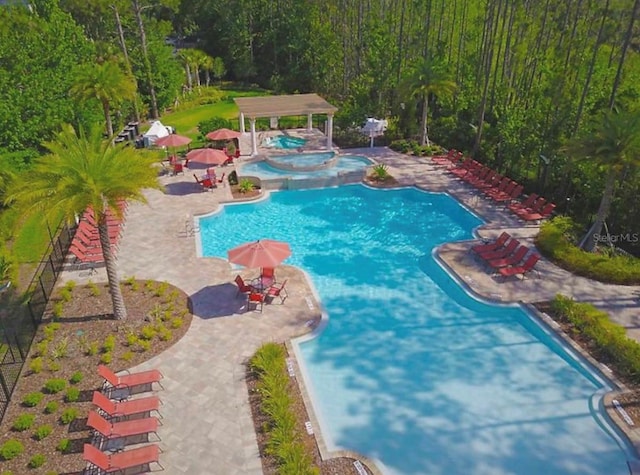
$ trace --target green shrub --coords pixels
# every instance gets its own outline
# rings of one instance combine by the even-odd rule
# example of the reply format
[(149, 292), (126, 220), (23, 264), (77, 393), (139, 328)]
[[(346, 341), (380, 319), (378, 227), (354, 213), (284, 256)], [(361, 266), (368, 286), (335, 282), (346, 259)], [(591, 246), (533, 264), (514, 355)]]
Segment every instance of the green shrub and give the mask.
[(50, 402), (46, 404), (44, 411), (46, 414), (50, 414), (54, 413), (58, 410), (59, 404), (58, 402), (54, 401), (50, 401)]
[(103, 352), (106, 353), (112, 352), (115, 348), (116, 344), (116, 339), (115, 335), (110, 335), (105, 338), (105, 340), (102, 349)]
[(151, 348), (151, 341), (147, 340), (139, 340), (138, 345), (141, 351), (144, 352), (149, 351)]
[(100, 358), (100, 362), (106, 365), (110, 364), (112, 361), (112, 353), (103, 353)]
[(22, 403), (25, 406), (30, 407), (34, 407), (38, 405), (42, 400), (44, 398), (44, 394), (41, 392), (33, 392), (28, 394), (23, 398)]
[(88, 347), (86, 352), (88, 356), (95, 356), (99, 351), (99, 346), (98, 342), (91, 342)]
[(64, 312), (64, 303), (61, 301), (60, 301), (53, 303), (52, 314), (54, 318), (59, 318), (63, 316)]
[(53, 322), (46, 325), (43, 330), (45, 337), (46, 340), (51, 340), (55, 337), (55, 332), (61, 328), (61, 324), (57, 322)]
[(45, 383), (44, 388), (45, 392), (51, 394), (55, 394), (65, 389), (67, 383), (64, 379), (54, 378), (49, 380)]
[(60, 362), (53, 360), (49, 360), (48, 363), (48, 369), (53, 372), (56, 372), (60, 370), (61, 369), (61, 365)]
[(132, 347), (134, 347), (138, 342), (138, 336), (134, 333), (128, 333), (126, 337), (126, 342), (127, 346)]
[(87, 285), (88, 285), (91, 295), (95, 297), (99, 296), (101, 293), (101, 291), (98, 285), (95, 283), (91, 281), (89, 281)]
[(121, 359), (127, 362), (129, 362), (133, 359), (134, 355), (133, 351), (126, 351), (126, 352), (122, 354)]
[(135, 276), (131, 276), (124, 279), (124, 285), (131, 287), (136, 281), (136, 280)]
[(156, 288), (154, 292), (154, 296), (158, 297), (162, 297), (167, 292), (169, 285), (167, 282), (161, 282)]
[(140, 338), (144, 340), (152, 340), (156, 335), (156, 331), (153, 325), (145, 325), (142, 329), (140, 333)]
[(171, 328), (176, 329), (180, 328), (183, 324), (183, 319), (180, 317), (176, 317), (171, 319)]
[(65, 302), (70, 302), (72, 298), (72, 294), (71, 291), (65, 288), (62, 288), (59, 293), (61, 301), (67, 303)]
[(35, 415), (31, 414), (22, 414), (15, 420), (12, 429), (16, 431), (22, 431), (30, 429), (35, 421)]
[(75, 420), (78, 416), (78, 410), (75, 408), (68, 408), (63, 411), (60, 417), (61, 424), (62, 423), (66, 425), (69, 424)]
[(146, 281), (145, 282), (145, 290), (152, 293), (154, 292), (156, 287), (155, 283), (156, 282), (152, 280), (148, 280)]
[(28, 466), (31, 468), (38, 468), (42, 466), (46, 461), (46, 457), (42, 454), (35, 454), (30, 460)]
[(76, 285), (77, 285), (75, 281), (71, 280), (70, 280), (62, 287), (70, 292), (71, 292), (75, 289)]
[(67, 389), (65, 396), (65, 401), (68, 402), (77, 402), (80, 396), (80, 390), (75, 387), (71, 387)]
[(24, 447), (22, 443), (14, 439), (10, 439), (0, 446), (0, 456), (4, 460), (8, 461), (18, 456), (23, 453)]
[(34, 438), (39, 441), (43, 440), (45, 438), (50, 435), (53, 430), (52, 426), (47, 424), (48, 425), (43, 425), (37, 428), (34, 433)]
[(600, 357), (608, 361), (610, 366), (614, 367), (619, 374), (637, 384), (640, 383), (640, 343), (627, 337), (624, 327), (612, 322), (607, 314), (586, 303), (578, 303), (567, 297), (558, 294), (552, 303), (553, 314), (560, 320), (569, 323), (572, 328), (572, 332), (588, 340)]
[(542, 254), (546, 256), (555, 263), (573, 273), (603, 282), (616, 284), (631, 285), (640, 283), (640, 259), (626, 256), (610, 256), (598, 253), (585, 252), (576, 245), (576, 234), (578, 230), (575, 224), (569, 217), (555, 217), (541, 225), (540, 231), (536, 239), (536, 245)]
[(46, 356), (48, 351), (49, 341), (47, 340), (43, 340), (35, 345), (34, 357), (35, 356), (42, 356), (42, 357)]
[(202, 121), (197, 124), (198, 130), (203, 137), (208, 133), (215, 130), (222, 128), (227, 128), (232, 129), (232, 125), (229, 120), (221, 117), (214, 117)]
[(76, 371), (71, 377), (69, 380), (70, 384), (75, 384), (73, 385), (80, 383), (83, 379), (84, 377), (82, 372), (80, 371)]
[(67, 453), (71, 448), (71, 440), (66, 438), (61, 440), (60, 441), (56, 447), (56, 451), (57, 450), (62, 453)]
[(171, 340), (173, 335), (172, 334), (171, 330), (168, 329), (163, 327), (158, 333), (160, 340), (165, 341), (169, 341)]
[(51, 358), (56, 359), (63, 358), (68, 355), (69, 343), (67, 338), (63, 338), (54, 347), (51, 351)]

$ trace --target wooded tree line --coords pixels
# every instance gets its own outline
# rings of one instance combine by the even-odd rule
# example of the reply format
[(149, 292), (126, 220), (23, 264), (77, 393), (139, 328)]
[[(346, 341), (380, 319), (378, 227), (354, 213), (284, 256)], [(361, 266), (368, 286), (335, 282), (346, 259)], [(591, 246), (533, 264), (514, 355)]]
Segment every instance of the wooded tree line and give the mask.
[[(391, 118), (392, 136), (421, 138), (422, 118), (428, 125), (428, 138), (443, 146), (463, 150), (527, 184), (528, 190), (545, 194), (586, 224), (599, 204), (607, 175), (591, 161), (576, 162), (565, 152), (564, 143), (590, 129), (592, 118), (609, 109), (637, 109), (640, 90), (640, 74), (638, 30), (639, 0), (344, 0), (59, 0), (35, 0), (33, 13), (5, 7), (0, 23), (0, 53), (4, 61), (0, 75), (0, 146), (13, 152), (35, 146), (61, 122), (79, 123), (100, 117), (105, 109), (69, 96), (78, 64), (93, 64), (98, 60), (113, 60), (136, 79), (137, 101), (125, 100), (111, 114), (118, 122), (136, 115), (153, 116), (172, 105), (183, 89), (210, 82), (210, 76), (259, 85), (281, 93), (318, 92), (341, 108), (335, 123), (343, 127), (361, 123), (367, 115)], [(626, 165), (621, 169), (608, 224), (613, 232), (635, 232), (630, 223), (640, 222), (640, 207), (636, 205), (640, 184), (637, 167)], [(184, 48), (177, 54), (166, 43), (167, 36), (196, 46), (200, 53)]]

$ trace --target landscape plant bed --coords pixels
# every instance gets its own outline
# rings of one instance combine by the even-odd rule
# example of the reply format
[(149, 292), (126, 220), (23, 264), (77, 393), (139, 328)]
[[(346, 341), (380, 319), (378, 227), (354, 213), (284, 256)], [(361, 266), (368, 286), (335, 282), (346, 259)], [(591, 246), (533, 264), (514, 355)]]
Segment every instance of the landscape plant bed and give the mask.
[[(97, 375), (97, 367), (101, 362), (116, 372), (133, 367), (164, 351), (184, 336), (192, 320), (188, 307), (188, 297), (184, 292), (168, 284), (154, 281), (139, 281), (132, 278), (122, 284), (123, 295), (129, 317), (122, 321), (113, 320), (111, 298), (106, 284), (92, 284), (81, 286), (68, 285), (55, 291), (48, 310), (37, 333), (1, 425), (0, 452), (3, 444), (12, 439), (17, 441), (24, 447), (22, 453), (11, 460), (0, 460), (0, 474), (79, 474), (86, 467), (82, 457), (83, 443), (91, 443), (91, 432), (86, 425), (87, 414), (94, 407), (91, 401), (93, 391), (101, 388), (103, 380)], [(27, 421), (30, 415), (34, 420), (30, 427), (22, 431), (12, 429), (19, 417)], [(45, 462), (38, 468), (29, 468), (29, 463), (36, 454), (42, 454)], [(47, 392), (44, 388), (47, 383), (52, 387), (57, 385), (63, 389), (56, 393)], [(52, 431), (41, 440), (36, 440), (35, 435), (43, 436), (48, 430), (49, 426)], [(24, 405), (25, 398), (36, 404), (33, 408)], [(73, 412), (77, 413), (75, 420), (68, 422)]]
[(611, 369), (616, 378), (623, 382), (628, 390), (616, 397), (616, 399), (631, 418), (636, 426), (640, 426), (640, 387), (634, 382), (627, 378), (617, 370), (615, 364), (604, 356), (593, 343), (591, 340), (585, 337), (569, 322), (562, 316), (557, 314), (554, 310), (552, 302), (539, 302), (534, 305), (538, 311), (545, 313), (559, 325), (564, 334), (571, 338), (584, 352), (588, 354), (597, 361)]
[[(354, 459), (346, 457), (340, 457), (322, 460), (319, 450), (316, 443), (315, 436), (306, 433), (305, 422), (309, 420), (300, 389), (294, 377), (290, 379), (287, 385), (287, 392), (291, 400), (290, 409), (295, 417), (295, 430), (298, 439), (303, 444), (305, 452), (311, 458), (314, 466), (319, 468), (318, 473), (322, 475), (359, 475), (354, 465)], [(269, 428), (272, 422), (270, 416), (266, 414), (263, 408), (264, 401), (259, 389), (260, 385), (260, 375), (248, 365), (246, 376), (250, 405), (262, 463), (263, 473), (267, 475), (276, 475), (280, 473), (277, 460), (269, 446)], [(363, 463), (366, 473), (371, 473)], [(282, 371), (286, 371), (283, 366)]]

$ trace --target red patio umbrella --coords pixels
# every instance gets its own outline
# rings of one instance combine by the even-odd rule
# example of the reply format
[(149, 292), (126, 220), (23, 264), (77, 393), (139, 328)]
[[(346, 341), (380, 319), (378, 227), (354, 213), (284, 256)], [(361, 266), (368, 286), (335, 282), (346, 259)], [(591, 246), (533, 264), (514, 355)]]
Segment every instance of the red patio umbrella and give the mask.
[(210, 165), (220, 165), (224, 163), (228, 158), (226, 154), (221, 150), (209, 148), (201, 148), (192, 150), (186, 154), (186, 157), (189, 162), (195, 162)]
[(177, 147), (187, 145), (193, 141), (189, 137), (183, 136), (176, 134), (172, 134), (165, 137), (159, 138), (155, 141), (155, 145), (160, 146), (173, 147)]
[(228, 259), (230, 262), (251, 268), (274, 268), (291, 255), (291, 251), (289, 245), (283, 242), (266, 239), (262, 239), (257, 241), (243, 244), (228, 251)]
[(225, 128), (223, 128), (210, 132), (206, 134), (206, 138), (210, 140), (229, 140), (239, 138), (242, 134), (239, 132)]

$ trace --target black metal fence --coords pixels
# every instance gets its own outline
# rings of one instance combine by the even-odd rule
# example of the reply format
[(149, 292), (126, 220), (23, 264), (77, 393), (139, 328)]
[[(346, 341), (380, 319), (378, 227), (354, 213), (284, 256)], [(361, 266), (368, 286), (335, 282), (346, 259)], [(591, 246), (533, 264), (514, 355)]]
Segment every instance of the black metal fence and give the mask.
[(26, 292), (26, 304), (15, 307), (14, 315), (9, 315), (2, 323), (2, 337), (6, 348), (0, 364), (0, 423), (4, 416), (36, 332), (44, 314), (56, 281), (63, 268), (64, 261), (73, 235), (72, 229), (63, 224), (59, 226), (55, 233), (50, 232), (50, 244), (35, 272)]

